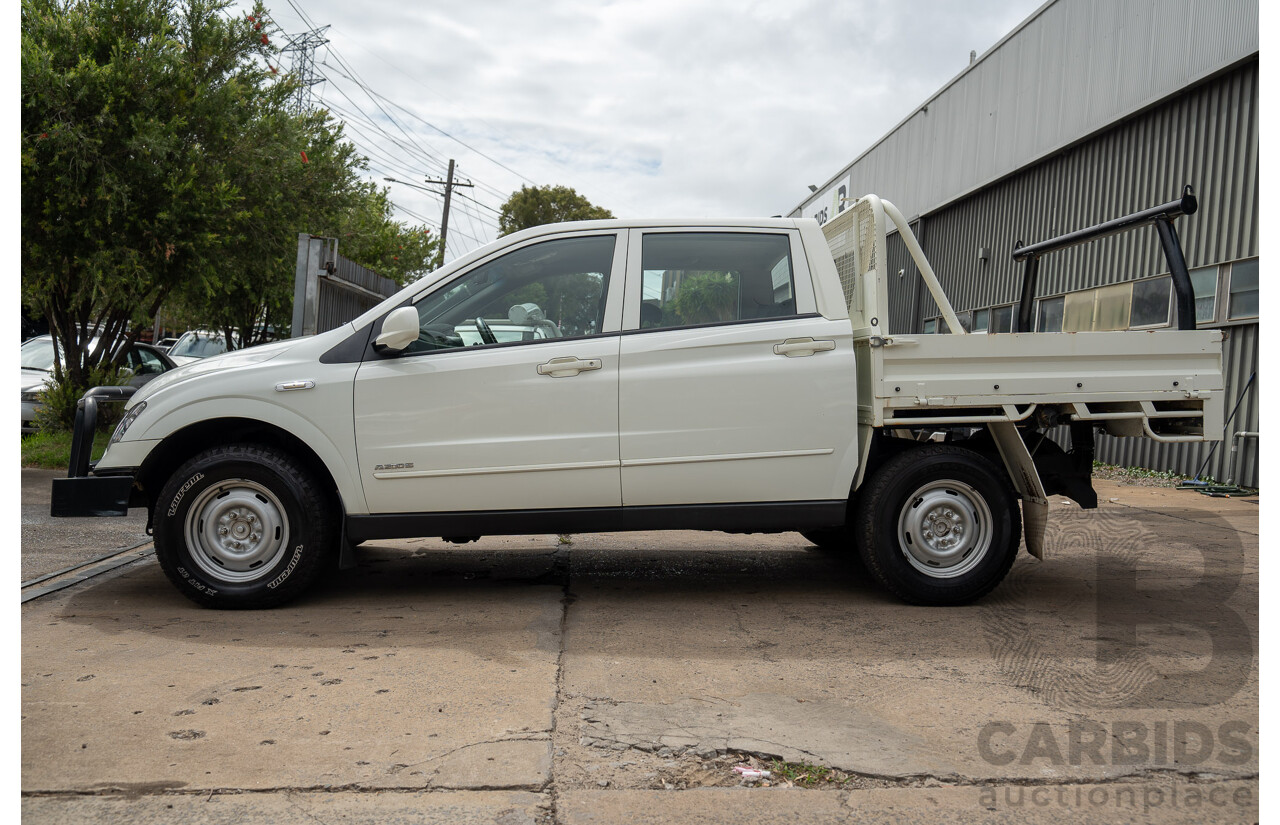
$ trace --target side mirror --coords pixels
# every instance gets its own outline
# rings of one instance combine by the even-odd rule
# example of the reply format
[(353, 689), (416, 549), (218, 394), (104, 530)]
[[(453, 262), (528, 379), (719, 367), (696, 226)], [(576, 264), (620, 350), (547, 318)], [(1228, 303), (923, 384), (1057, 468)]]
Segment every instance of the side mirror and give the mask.
[(414, 307), (402, 307), (393, 311), (384, 319), (381, 332), (374, 341), (375, 349), (380, 352), (399, 353), (419, 338), (420, 333), (418, 312)]

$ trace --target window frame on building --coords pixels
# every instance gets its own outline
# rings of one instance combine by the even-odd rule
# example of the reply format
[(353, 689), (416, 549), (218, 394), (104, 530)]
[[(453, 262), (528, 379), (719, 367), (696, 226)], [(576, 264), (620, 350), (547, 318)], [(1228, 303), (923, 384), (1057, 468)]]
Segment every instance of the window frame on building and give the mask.
[[(1259, 277), (1258, 271), (1260, 258), (1252, 257), (1231, 262), (1228, 267), (1225, 322), (1249, 321), (1259, 319), (1260, 304)], [(1253, 285), (1251, 289), (1236, 291), (1236, 271), (1243, 265), (1253, 265)], [(1254, 292), (1254, 311), (1250, 313), (1236, 314), (1234, 308), (1235, 296)]]
[[(1133, 294), (1131, 298), (1129, 330), (1142, 330), (1166, 328), (1171, 325), (1174, 302), (1173, 301), (1172, 277), (1167, 274), (1148, 278), (1139, 279), (1133, 282)], [(1139, 289), (1162, 282), (1166, 285), (1164, 321), (1139, 324), (1133, 323)]]

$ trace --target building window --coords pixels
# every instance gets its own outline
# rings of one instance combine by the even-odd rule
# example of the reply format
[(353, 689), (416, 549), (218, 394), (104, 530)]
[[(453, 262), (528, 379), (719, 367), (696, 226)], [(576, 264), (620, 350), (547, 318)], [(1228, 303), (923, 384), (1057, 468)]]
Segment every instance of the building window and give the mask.
[(1098, 331), (1127, 330), (1130, 325), (1130, 310), (1132, 299), (1132, 282), (1097, 288), (1093, 291), (1096, 304), (1092, 329)]
[(972, 333), (988, 332), (990, 323), (990, 313), (988, 309), (981, 309), (973, 311), (973, 324)]
[(1197, 324), (1204, 323), (1212, 323), (1216, 317), (1216, 304), (1218, 269), (1216, 265), (1192, 270), (1189, 272), (1194, 294)]
[(1012, 331), (1012, 313), (1013, 307), (1009, 305), (992, 308), (991, 332), (1002, 333), (1008, 333)]
[(1231, 265), (1228, 304), (1228, 319), (1233, 320), (1241, 318), (1255, 317), (1259, 316), (1258, 265), (1258, 259), (1237, 262)]
[(924, 321), (923, 330), (924, 334), (936, 334), (937, 328), (937, 319), (930, 318)]
[(1044, 332), (1061, 332), (1063, 327), (1064, 296), (1042, 299), (1039, 303), (1039, 315), (1037, 327), (1037, 331)]
[(1171, 300), (1171, 279), (1166, 277), (1138, 281), (1133, 284), (1132, 304), (1130, 315), (1130, 328), (1140, 328), (1166, 326), (1169, 322)]
[(1094, 329), (1095, 296), (1093, 290), (1088, 290), (1081, 292), (1070, 293), (1064, 296), (1064, 301), (1062, 323), (1062, 332), (1075, 332), (1090, 331)]

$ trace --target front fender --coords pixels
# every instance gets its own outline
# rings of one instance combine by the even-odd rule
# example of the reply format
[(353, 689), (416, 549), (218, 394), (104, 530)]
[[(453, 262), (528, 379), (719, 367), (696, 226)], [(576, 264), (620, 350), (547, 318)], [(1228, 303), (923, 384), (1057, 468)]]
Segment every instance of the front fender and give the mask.
[[(282, 429), (306, 443), (328, 470), (340, 495), (347, 514), (363, 514), (368, 512), (356, 459), (352, 413), (351, 382), (325, 384), (304, 393), (280, 393), (280, 402), (242, 395), (195, 398), (158, 410), (155, 419), (144, 413), (129, 431), (129, 439), (111, 447), (97, 465), (97, 469), (125, 466), (139, 466), (149, 453), (167, 438), (193, 425), (217, 419), (236, 419), (260, 422)], [(305, 395), (305, 401), (294, 396)]]

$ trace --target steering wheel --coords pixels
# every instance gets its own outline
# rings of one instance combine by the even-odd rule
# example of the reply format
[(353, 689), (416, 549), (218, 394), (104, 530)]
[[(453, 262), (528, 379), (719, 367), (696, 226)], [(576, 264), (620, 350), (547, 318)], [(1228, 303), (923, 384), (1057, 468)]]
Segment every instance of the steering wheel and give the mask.
[(474, 319), (476, 327), (484, 344), (496, 344), (497, 340), (494, 334), (485, 320), (478, 316)]

